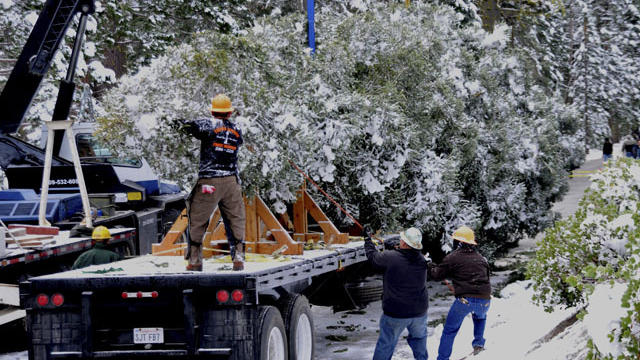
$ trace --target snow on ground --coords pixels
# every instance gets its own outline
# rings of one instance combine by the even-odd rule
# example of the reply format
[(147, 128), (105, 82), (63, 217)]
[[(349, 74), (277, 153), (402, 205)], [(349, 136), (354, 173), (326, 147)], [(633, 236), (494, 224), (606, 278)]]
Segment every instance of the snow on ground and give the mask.
[[(595, 291), (603, 295), (586, 307), (589, 313), (584, 321), (578, 321), (568, 326), (560, 328), (555, 336), (542, 340), (565, 320), (573, 317), (580, 310), (575, 308), (557, 309), (552, 313), (548, 313), (530, 301), (533, 293), (530, 281), (519, 281), (509, 285), (501, 291), (501, 297), (493, 297), (488, 315), (485, 335), (486, 341), (485, 350), (471, 359), (476, 360), (510, 360), (514, 359), (531, 360), (554, 360), (585, 359), (587, 354), (587, 340), (590, 335), (596, 343), (602, 343), (599, 348), (604, 349), (610, 348), (615, 353), (621, 350), (608, 343), (607, 334), (615, 326), (620, 315), (618, 311), (610, 311), (620, 307), (620, 292), (603, 285)], [(313, 307), (316, 332), (316, 360), (340, 359), (371, 359), (378, 336), (378, 322), (381, 312), (381, 302), (376, 302), (366, 308), (364, 314), (351, 312), (334, 314), (326, 307)], [(427, 346), (430, 359), (435, 359), (443, 327), (442, 323), (433, 326), (432, 322), (445, 315), (452, 300), (451, 297), (440, 297), (431, 303), (429, 311), (429, 324)], [(461, 359), (472, 352), (473, 324), (469, 315), (465, 320), (455, 340), (451, 360)], [(407, 334), (405, 330), (397, 346), (392, 360), (414, 359), (405, 338)], [(431, 289), (437, 288), (437, 293), (447, 290), (438, 284)], [(326, 336), (334, 336), (333, 340), (326, 339)], [(339, 342), (341, 336), (346, 336), (345, 340)]]

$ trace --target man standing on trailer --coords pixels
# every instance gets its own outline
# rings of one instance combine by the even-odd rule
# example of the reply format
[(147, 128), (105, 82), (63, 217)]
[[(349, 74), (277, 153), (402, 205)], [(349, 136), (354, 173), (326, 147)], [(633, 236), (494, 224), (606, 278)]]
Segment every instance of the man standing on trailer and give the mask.
[(392, 356), (399, 337), (405, 328), (409, 331), (407, 341), (412, 350), (415, 359), (426, 360), (428, 356), (426, 346), (428, 297), (426, 284), (427, 278), (427, 261), (420, 251), (422, 247), (422, 234), (417, 228), (410, 228), (400, 234), (400, 244), (397, 249), (378, 252), (367, 230), (364, 231), (366, 256), (375, 268), (384, 270), (382, 307), (384, 312), (380, 319), (380, 332), (372, 360), (390, 360)]
[(243, 270), (244, 264), (245, 211), (237, 164), (239, 147), (243, 144), (242, 132), (237, 125), (229, 120), (234, 111), (230, 98), (223, 94), (218, 94), (212, 100), (210, 109), (213, 119), (203, 119), (191, 121), (181, 121), (183, 130), (201, 141), (199, 173), (197, 182), (189, 197), (188, 204), (189, 230), (190, 235), (189, 248), (185, 255), (188, 260), (187, 270), (194, 271), (202, 271), (202, 243), (211, 216), (216, 207), (219, 207), (225, 225), (234, 270)]

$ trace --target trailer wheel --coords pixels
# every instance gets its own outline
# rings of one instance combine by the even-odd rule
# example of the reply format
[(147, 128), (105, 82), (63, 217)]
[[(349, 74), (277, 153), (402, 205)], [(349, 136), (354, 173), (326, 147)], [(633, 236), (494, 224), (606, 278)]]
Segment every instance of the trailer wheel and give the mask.
[(383, 290), (383, 284), (382, 280), (378, 279), (368, 279), (355, 283), (349, 283), (345, 284), (345, 287), (354, 301), (358, 306), (363, 306), (381, 299)]
[(258, 331), (256, 339), (260, 342), (256, 348), (259, 352), (257, 359), (264, 360), (287, 360), (287, 342), (284, 324), (280, 313), (276, 307), (270, 306), (261, 307), (258, 318)]
[(289, 346), (289, 355), (292, 360), (312, 360), (314, 356), (315, 343), (314, 340), (314, 327), (312, 315), (308, 300), (305, 296), (298, 294), (286, 296), (279, 301), (279, 307), (283, 315)]

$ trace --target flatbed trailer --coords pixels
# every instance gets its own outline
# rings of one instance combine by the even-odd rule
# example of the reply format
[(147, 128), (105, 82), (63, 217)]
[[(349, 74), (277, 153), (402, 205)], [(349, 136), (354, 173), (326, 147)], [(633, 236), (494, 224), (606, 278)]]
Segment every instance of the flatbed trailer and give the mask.
[[(79, 255), (92, 247), (92, 240), (90, 236), (80, 237), (70, 237), (70, 231), (62, 231), (57, 235), (53, 236), (54, 242), (35, 248), (22, 248), (14, 244), (8, 246), (4, 255), (0, 257), (0, 283), (17, 283), (31, 276), (40, 275), (52, 272), (57, 272), (69, 269)], [(110, 230), (113, 237), (107, 242), (110, 247), (117, 248), (124, 244), (134, 243), (137, 231), (133, 228), (115, 228)]]
[[(30, 359), (84, 358), (130, 358), (147, 357), (249, 359), (314, 359), (313, 319), (309, 303), (331, 305), (350, 297), (344, 286), (345, 282), (370, 274), (362, 241), (356, 241), (322, 250), (306, 250), (302, 255), (281, 257), (262, 261), (252, 261), (250, 256), (243, 271), (231, 271), (231, 266), (214, 258), (205, 260), (202, 272), (185, 272), (185, 259), (175, 256), (144, 256), (113, 263), (33, 278), (20, 284), (20, 301), (27, 314)], [(375, 293), (369, 293), (370, 301), (380, 299), (380, 289)]]
[[(24, 319), (25, 311), (19, 307), (19, 294), (18, 283), (34, 276), (68, 270), (79, 255), (92, 247), (92, 237), (70, 237), (70, 231), (62, 231), (57, 235), (53, 236), (52, 242), (37, 248), (22, 248), (14, 244), (9, 245), (5, 251), (4, 255), (0, 256), (0, 326), (5, 326), (19, 320)], [(115, 228), (110, 231), (113, 235), (109, 242), (111, 248), (117, 248), (124, 244), (132, 243), (137, 235), (134, 228)]]

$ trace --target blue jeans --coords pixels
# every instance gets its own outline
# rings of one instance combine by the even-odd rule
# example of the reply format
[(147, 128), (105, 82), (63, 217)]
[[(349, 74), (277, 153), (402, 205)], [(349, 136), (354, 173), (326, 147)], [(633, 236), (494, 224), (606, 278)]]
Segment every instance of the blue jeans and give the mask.
[(610, 154), (603, 154), (603, 161), (606, 162), (613, 157), (612, 156), (611, 154)]
[(438, 360), (448, 360), (451, 355), (454, 340), (466, 315), (471, 313), (474, 326), (474, 339), (472, 342), (472, 347), (484, 347), (485, 341), (483, 336), (486, 323), (486, 315), (490, 305), (490, 300), (477, 298), (467, 297), (468, 304), (463, 303), (458, 297), (451, 307), (447, 316), (442, 335), (438, 351)]
[(409, 334), (407, 341), (413, 353), (415, 359), (420, 360), (427, 360), (428, 356), (426, 347), (427, 329), (427, 315), (413, 318), (394, 318), (383, 314), (380, 319), (380, 334), (374, 352), (373, 360), (390, 360), (392, 356), (399, 337), (404, 329), (408, 329)]

